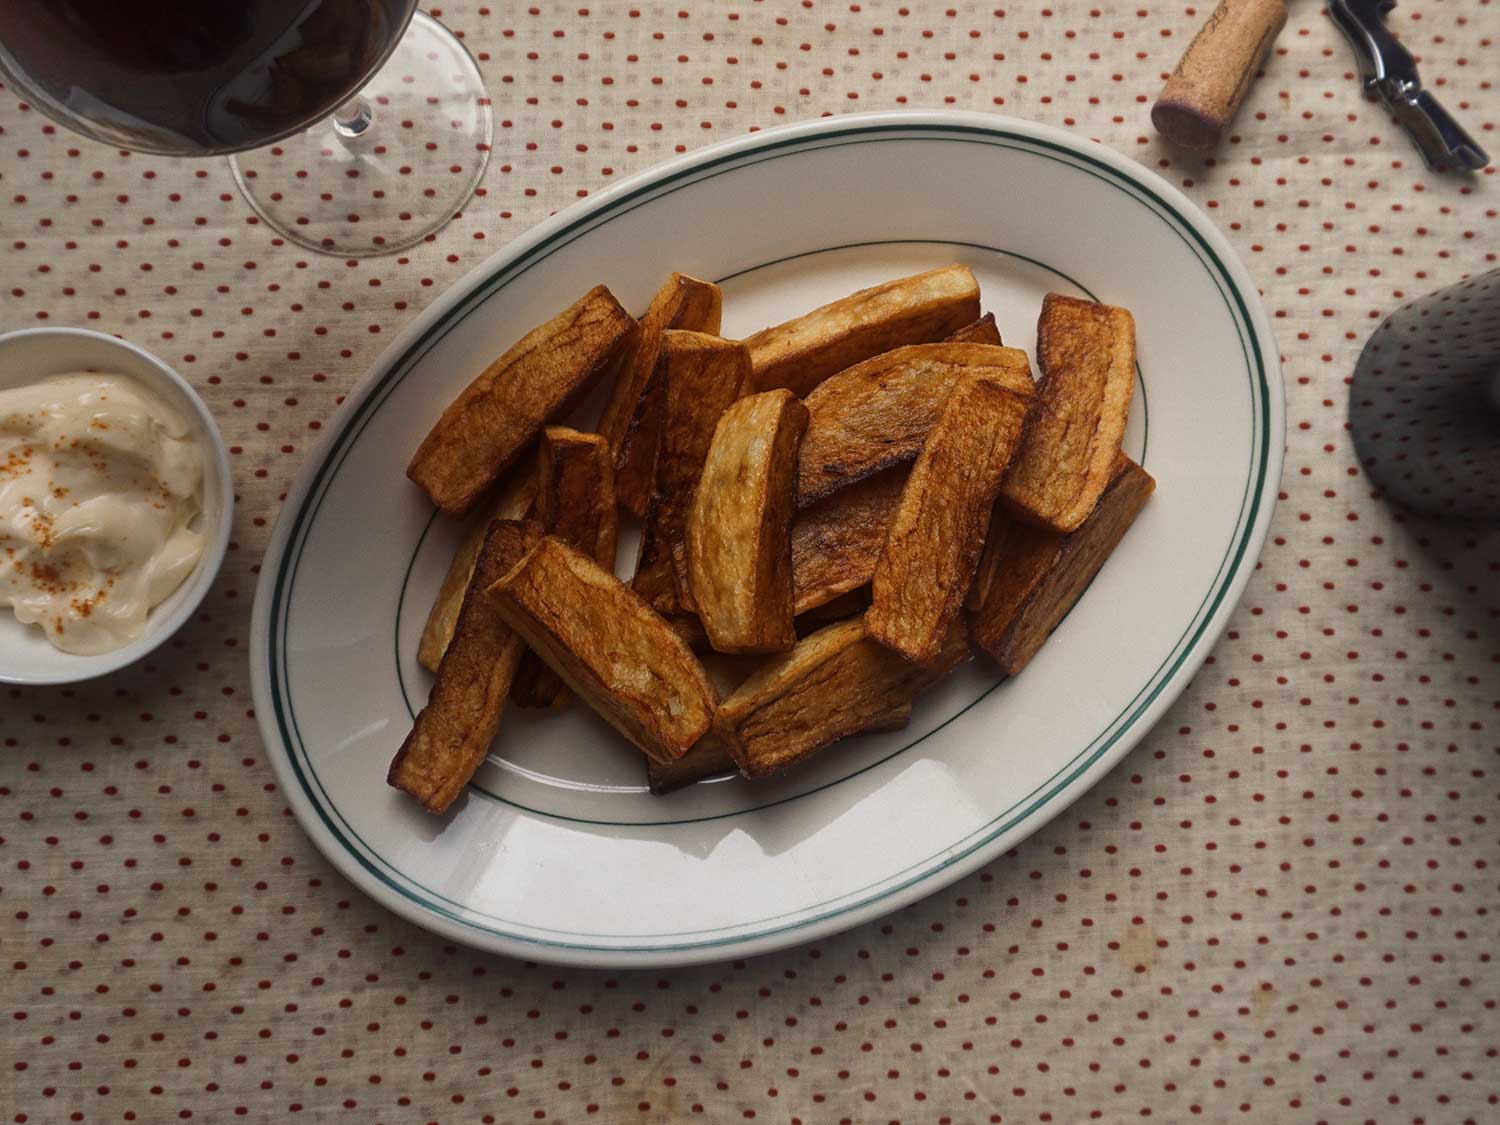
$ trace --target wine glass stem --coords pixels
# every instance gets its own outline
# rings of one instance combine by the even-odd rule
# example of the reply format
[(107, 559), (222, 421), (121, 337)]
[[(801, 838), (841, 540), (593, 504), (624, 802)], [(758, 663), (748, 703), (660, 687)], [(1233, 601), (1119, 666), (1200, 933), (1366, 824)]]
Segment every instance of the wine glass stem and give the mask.
[(338, 134), (345, 139), (354, 139), (364, 134), (371, 126), (373, 119), (373, 111), (367, 99), (357, 94), (341, 105), (333, 114), (333, 123)]
[[(230, 159), (236, 182), (261, 221), (279, 237), (305, 249), (351, 258), (400, 251), (430, 238), (470, 201), (487, 164), (493, 133), (492, 112), (477, 65), (460, 40), (428, 15), (415, 10), (400, 43), (364, 87), (321, 116), (313, 127), (270, 146)], [(379, 0), (380, 6), (393, 10), (408, 0)], [(376, 0), (339, 0), (344, 7)], [(0, 0), (2, 13), (13, 0)]]

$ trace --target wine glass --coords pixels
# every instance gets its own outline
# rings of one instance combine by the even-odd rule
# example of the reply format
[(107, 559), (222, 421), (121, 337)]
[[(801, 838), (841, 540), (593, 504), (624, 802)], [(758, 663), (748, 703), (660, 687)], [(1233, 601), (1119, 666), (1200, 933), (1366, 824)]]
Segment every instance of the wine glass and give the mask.
[(445, 225), (472, 195), (488, 162), (493, 127), (490, 107), (478, 68), (464, 45), (438, 22), (416, 10), (416, 0), (0, 0), (0, 76), (33, 106), (75, 132), (124, 149), (173, 156), (230, 155), (234, 176), (251, 207), (276, 231), (299, 246), (347, 257), (395, 252), (417, 243)]

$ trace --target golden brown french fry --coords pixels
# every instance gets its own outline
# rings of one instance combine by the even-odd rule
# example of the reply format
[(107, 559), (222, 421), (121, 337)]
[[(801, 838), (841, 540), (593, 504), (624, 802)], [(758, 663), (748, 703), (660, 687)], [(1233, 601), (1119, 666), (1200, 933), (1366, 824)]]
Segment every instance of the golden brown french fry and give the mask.
[(800, 452), (796, 504), (799, 510), (839, 489), (891, 466), (909, 463), (915, 459), (951, 388), (962, 375), (980, 375), (1020, 390), (1031, 388), (1030, 367), (1023, 351), (986, 345), (939, 343), (899, 348), (837, 373), (806, 398), (810, 419)]
[(1003, 343), (993, 312), (988, 314), (950, 334), (944, 341), (954, 343), (974, 343), (998, 346)]
[(914, 698), (970, 657), (968, 642), (962, 629), (951, 630), (941, 659), (926, 667), (908, 661), (870, 638), (863, 618), (833, 624), (801, 640), (790, 652), (773, 657), (718, 706), (713, 729), (730, 749), (743, 775), (752, 778), (772, 773), (802, 760), (838, 740), (863, 731), (904, 726)]
[[(710, 729), (682, 758), (666, 763), (656, 761), (643, 755), (649, 787), (652, 793), (659, 795), (719, 774), (735, 772), (736, 768), (726, 750)], [(759, 658), (723, 654), (708, 650), (701, 653), (700, 660), (717, 698), (729, 694), (751, 674), (759, 663)], [(706, 646), (706, 638), (700, 632), (697, 640)], [(681, 619), (697, 622), (696, 616)]]
[(613, 470), (607, 442), (601, 434), (584, 432), (558, 425), (544, 430), (538, 461), (537, 517), (547, 531), (589, 554), (606, 569), (612, 569), (617, 540), (618, 517), (614, 501)]
[(638, 517), (644, 516), (654, 489), (662, 422), (662, 387), (654, 377), (663, 332), (674, 328), (718, 335), (721, 321), (722, 293), (717, 285), (675, 272), (655, 296), (641, 320), (639, 340), (621, 367), (598, 428), (609, 442), (615, 458), (617, 500), (620, 505)]
[(909, 660), (923, 664), (939, 659), (944, 643), (972, 581), (1000, 484), (1022, 435), (1033, 395), (984, 377), (968, 377), (952, 390), (906, 482), (872, 578), (872, 605), (865, 618), (871, 636)]
[(906, 466), (896, 466), (841, 489), (797, 513), (792, 524), (791, 537), (794, 608), (799, 617), (869, 583), (909, 471)]
[(799, 639), (829, 624), (864, 614), (870, 605), (869, 589), (867, 585), (849, 591), (810, 609), (796, 618), (795, 622)]
[(971, 634), (975, 644), (986, 651), (1007, 674), (1014, 675), (1024, 667), (1079, 598), (1125, 534), (1155, 488), (1155, 481), (1146, 471), (1122, 454), (1117, 458), (1111, 478), (1092, 513), (1074, 533), (1059, 533), (1009, 518), (998, 504), (975, 587), (983, 592), (979, 608), (971, 618)]
[(453, 635), (459, 612), (486, 532), (492, 520), (524, 520), (533, 514), (537, 488), (536, 464), (534, 460), (526, 460), (516, 466), (501, 485), (486, 517), (471, 526), (461, 541), (430, 611), (419, 640), (417, 659), (420, 665), (434, 674)]
[[(711, 729), (683, 758), (669, 763), (662, 763), (646, 759), (648, 785), (652, 795), (663, 796), (705, 780), (738, 773), (738, 765), (729, 748)], [(858, 733), (876, 733), (903, 729), (909, 721), (913, 705), (909, 702), (902, 702), (873, 717)]]
[(646, 758), (648, 786), (652, 794), (661, 796), (706, 779), (736, 772), (737, 766), (726, 745), (710, 730), (682, 757), (668, 763)]
[[(607, 442), (600, 434), (584, 433), (565, 427), (547, 427), (543, 433), (538, 461), (537, 516), (545, 531), (582, 550), (607, 570), (613, 571), (616, 549), (618, 515), (615, 501), (613, 459)], [(560, 678), (533, 653), (526, 653), (511, 688), (511, 698), (521, 707), (561, 709), (570, 697)]]
[(717, 423), (685, 528), (689, 583), (693, 603), (715, 650), (731, 653), (787, 651), (795, 642), (790, 526), (798, 447), (809, 417), (806, 408), (789, 390), (780, 389), (743, 398), (728, 407)]
[(716, 699), (703, 668), (679, 635), (635, 593), (581, 551), (546, 535), (526, 557), (489, 589), (499, 617), (557, 672), (570, 689), (649, 757), (664, 761), (682, 757), (710, 727)]
[[(1019, 520), (1010, 512), (1002, 494), (992, 511), (990, 530), (964, 606), (975, 617), (993, 592), (1009, 591), (991, 605), (991, 617), (1011, 613), (1036, 582), (1041, 571), (1052, 564), (1057, 549), (1089, 528), (1096, 518), (1107, 518), (1098, 505), (1083, 526), (1073, 533), (1059, 533)], [(1115, 504), (1128, 504), (1128, 496), (1139, 490), (1121, 478), (1128, 473), (1144, 476), (1147, 482), (1144, 494), (1139, 498), (1142, 505), (1156, 485), (1154, 481), (1122, 451), (1116, 457), (1110, 481), (1100, 502), (1108, 498)], [(1114, 497), (1116, 489), (1122, 490), (1127, 497)], [(989, 633), (997, 636), (999, 631), (991, 625)]]
[(572, 408), (597, 378), (607, 371), (636, 337), (637, 323), (622, 309), (606, 287), (597, 286), (554, 319), (531, 331), (485, 370), (447, 408), (420, 445), (406, 470), (409, 478), (424, 488), (437, 506), (449, 515), (462, 516), (535, 438), (545, 423)]
[(827, 377), (861, 361), (903, 345), (939, 340), (980, 316), (979, 286), (968, 267), (952, 265), (868, 288), (746, 338), (754, 369), (753, 390), (762, 391), (785, 387), (804, 398)]
[(675, 613), (662, 616), (671, 629), (694, 651), (706, 654), (712, 652), (706, 633), (698, 616), (694, 613)]
[(763, 660), (757, 655), (741, 655), (720, 653), (710, 649), (700, 654), (699, 659), (714, 691), (715, 698), (720, 699), (730, 694), (761, 666)]
[(741, 343), (696, 332), (670, 330), (663, 333), (656, 376), (664, 388), (663, 429), (655, 492), (647, 511), (632, 587), (663, 615), (693, 609), (688, 585), (685, 526), (716, 425), (723, 411), (737, 399), (749, 373), (749, 357)]
[(1038, 409), (1002, 490), (1011, 511), (1028, 521), (1063, 533), (1078, 528), (1088, 516), (1108, 482), (1124, 434), (1135, 377), (1135, 338), (1133, 317), (1126, 310), (1050, 293), (1045, 299), (1038, 324), (1037, 354), (1041, 375), (1038, 388)]
[(535, 523), (497, 520), (488, 525), (451, 642), (442, 658), (425, 707), (390, 764), (387, 783), (412, 795), (429, 811), (440, 815), (452, 804), (482, 762), (499, 727), (509, 689), (525, 644), (501, 621), (486, 594), (489, 585), (510, 570), (541, 537), (541, 528)]

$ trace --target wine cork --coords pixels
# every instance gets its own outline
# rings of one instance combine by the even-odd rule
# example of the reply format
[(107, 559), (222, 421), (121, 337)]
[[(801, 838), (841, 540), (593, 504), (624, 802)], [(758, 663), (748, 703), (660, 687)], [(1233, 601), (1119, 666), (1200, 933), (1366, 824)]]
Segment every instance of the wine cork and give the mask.
[(1237, 111), (1267, 51), (1288, 18), (1284, 0), (1223, 0), (1185, 51), (1152, 109), (1152, 121), (1159, 132), (1175, 143), (1192, 148), (1206, 148), (1215, 145)]

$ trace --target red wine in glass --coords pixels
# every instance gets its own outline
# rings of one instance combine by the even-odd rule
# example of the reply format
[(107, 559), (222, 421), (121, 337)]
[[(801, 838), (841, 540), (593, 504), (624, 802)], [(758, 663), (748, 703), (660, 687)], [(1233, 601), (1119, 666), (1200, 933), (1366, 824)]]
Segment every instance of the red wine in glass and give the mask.
[[(488, 158), (490, 111), (476, 66), (460, 42), (430, 18), (415, 13), (415, 0), (0, 0), (0, 75), (18, 96), (73, 130), (123, 149), (174, 156), (246, 153), (235, 161), (235, 174), (253, 207), (278, 231), (305, 246), (345, 254), (388, 252), (413, 243), (441, 226), (469, 198)], [(438, 150), (426, 147), (435, 134)]]

